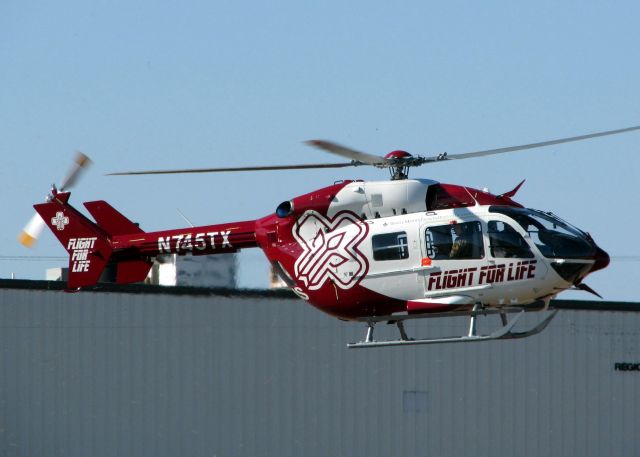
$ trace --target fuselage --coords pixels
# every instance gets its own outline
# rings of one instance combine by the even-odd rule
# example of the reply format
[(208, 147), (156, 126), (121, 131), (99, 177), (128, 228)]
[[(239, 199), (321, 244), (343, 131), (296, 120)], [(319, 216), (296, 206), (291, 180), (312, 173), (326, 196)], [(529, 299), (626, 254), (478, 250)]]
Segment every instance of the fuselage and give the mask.
[(524, 306), (546, 303), (559, 292), (574, 286), (589, 290), (581, 281), (586, 275), (608, 265), (608, 257), (587, 234), (551, 214), (525, 208), (511, 199), (517, 189), (500, 196), (476, 189), (426, 180), (402, 180), (377, 182), (343, 181), (281, 203), (274, 213), (261, 219), (146, 233), (104, 201), (84, 203), (96, 222), (89, 220), (68, 204), (69, 194), (54, 192), (49, 202), (34, 206), (69, 253), (69, 289), (77, 289), (95, 284), (108, 261), (116, 264), (118, 283), (138, 282), (145, 278), (154, 259), (165, 254), (204, 255), (233, 252), (247, 248), (260, 247), (283, 280), (296, 294), (321, 310), (343, 319), (359, 319), (403, 313), (410, 314), (444, 313), (463, 311), (477, 305), (485, 307)]

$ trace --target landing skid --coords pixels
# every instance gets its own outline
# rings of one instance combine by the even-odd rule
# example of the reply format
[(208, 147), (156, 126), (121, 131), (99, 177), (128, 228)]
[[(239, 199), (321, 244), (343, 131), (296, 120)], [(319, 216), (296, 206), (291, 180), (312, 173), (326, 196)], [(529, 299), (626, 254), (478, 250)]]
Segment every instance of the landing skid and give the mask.
[(476, 335), (476, 319), (478, 310), (474, 308), (474, 312), (470, 315), (469, 331), (467, 335), (456, 337), (450, 337), (427, 339), (412, 339), (408, 337), (404, 328), (403, 320), (396, 321), (401, 336), (401, 340), (374, 341), (373, 336), (373, 330), (376, 322), (368, 322), (368, 327), (365, 341), (354, 343), (348, 343), (347, 348), (360, 348), (432, 344), (441, 343), (474, 342), (496, 340), (518, 339), (523, 338), (537, 334), (544, 330), (555, 316), (559, 310), (555, 310), (537, 325), (529, 330), (522, 332), (511, 332), (512, 329), (519, 319), (526, 311), (521, 309), (509, 322), (506, 313), (500, 313), (502, 321), (502, 326), (488, 335)]

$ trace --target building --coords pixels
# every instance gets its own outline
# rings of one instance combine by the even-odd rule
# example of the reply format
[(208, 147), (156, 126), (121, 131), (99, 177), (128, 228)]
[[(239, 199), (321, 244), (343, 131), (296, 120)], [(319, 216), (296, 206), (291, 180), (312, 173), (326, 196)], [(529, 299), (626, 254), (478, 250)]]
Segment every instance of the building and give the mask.
[[(145, 282), (154, 285), (173, 286), (235, 288), (237, 284), (237, 277), (238, 267), (236, 254), (220, 254), (213, 256), (199, 256), (170, 254), (157, 257)], [(51, 268), (46, 270), (46, 281), (67, 281), (68, 273), (68, 268)], [(117, 270), (115, 264), (109, 264), (101, 277), (101, 282), (115, 282)]]
[[(523, 340), (409, 347), (347, 350), (345, 345), (364, 337), (364, 325), (338, 321), (310, 307), (287, 291), (241, 291), (175, 287), (98, 285), (92, 292), (64, 293), (60, 282), (1, 280), (0, 288), (0, 455), (5, 456), (322, 456), (493, 456), (500, 455), (605, 456), (637, 455), (640, 444), (638, 413), (640, 406), (640, 305), (597, 302), (556, 302), (563, 310), (542, 334)], [(422, 336), (465, 332), (465, 319), (428, 319), (406, 325), (409, 332)], [(528, 325), (541, 318), (535, 314), (523, 317)], [(394, 326), (375, 330), (396, 336)]]
[(269, 267), (269, 289), (284, 289), (288, 287), (276, 270), (273, 264)]
[(201, 256), (169, 254), (170, 255), (158, 256), (149, 275), (148, 281), (150, 284), (172, 286), (236, 288), (237, 268), (236, 254), (225, 254)]

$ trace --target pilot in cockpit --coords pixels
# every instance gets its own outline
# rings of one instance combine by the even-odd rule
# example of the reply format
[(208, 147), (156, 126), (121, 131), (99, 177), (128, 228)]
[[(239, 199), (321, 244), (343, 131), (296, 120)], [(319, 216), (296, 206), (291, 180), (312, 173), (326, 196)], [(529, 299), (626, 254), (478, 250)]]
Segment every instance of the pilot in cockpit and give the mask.
[(452, 230), (456, 237), (455, 241), (454, 241), (449, 254), (449, 258), (456, 259), (472, 258), (473, 243), (470, 235), (463, 225), (464, 224), (453, 224)]

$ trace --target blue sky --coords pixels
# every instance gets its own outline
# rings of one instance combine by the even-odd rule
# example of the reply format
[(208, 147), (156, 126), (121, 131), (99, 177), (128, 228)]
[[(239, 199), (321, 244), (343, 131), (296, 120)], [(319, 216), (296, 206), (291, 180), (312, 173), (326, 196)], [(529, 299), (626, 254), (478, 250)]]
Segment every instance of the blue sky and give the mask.
[[(65, 253), (49, 233), (44, 235), (34, 252), (24, 249), (14, 239), (52, 183), (61, 181), (75, 150), (86, 152), (96, 162), (72, 195), (73, 203), (104, 198), (148, 231), (185, 226), (177, 208), (198, 225), (256, 218), (271, 213), (280, 202), (343, 178), (387, 179), (386, 171), (363, 169), (152, 177), (105, 177), (104, 173), (124, 170), (331, 162), (337, 159), (302, 144), (305, 139), (324, 138), (379, 155), (398, 148), (417, 154), (456, 153), (520, 144), (640, 124), (640, 60), (638, 56), (640, 4), (636, 2), (397, 2), (228, 2), (74, 1), (44, 2), (11, 0), (0, 3), (0, 143), (5, 215), (0, 236), (3, 256), (61, 256)], [(525, 177), (527, 182), (516, 198), (526, 206), (552, 211), (590, 233), (611, 256), (640, 256), (635, 236), (640, 220), (637, 210), (640, 132), (518, 153), (422, 167), (411, 175), (505, 192)], [(639, 262), (622, 257), (586, 281), (610, 300), (637, 300)], [(242, 252), (241, 284), (248, 287), (266, 286), (267, 266), (259, 249)], [(59, 265), (61, 261), (0, 260), (0, 277), (43, 278), (45, 268)], [(590, 298), (586, 293), (570, 292), (564, 298)]]

